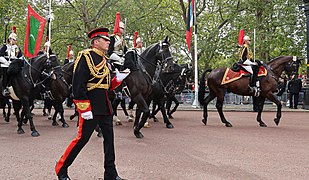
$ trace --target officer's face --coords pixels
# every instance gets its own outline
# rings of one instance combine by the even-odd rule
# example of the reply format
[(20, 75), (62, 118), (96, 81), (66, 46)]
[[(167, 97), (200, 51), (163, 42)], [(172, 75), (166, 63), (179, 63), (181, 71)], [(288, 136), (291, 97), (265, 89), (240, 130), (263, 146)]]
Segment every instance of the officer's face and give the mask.
[(97, 40), (97, 48), (105, 52), (107, 51), (109, 47), (110, 41), (106, 40), (102, 38), (101, 38)]

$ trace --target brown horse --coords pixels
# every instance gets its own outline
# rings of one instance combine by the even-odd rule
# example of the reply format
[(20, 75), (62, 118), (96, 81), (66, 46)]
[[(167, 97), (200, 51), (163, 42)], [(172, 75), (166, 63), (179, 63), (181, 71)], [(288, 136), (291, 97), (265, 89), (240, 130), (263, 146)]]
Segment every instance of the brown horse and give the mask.
[[(216, 96), (217, 98), (216, 107), (221, 119), (222, 123), (224, 123), (226, 127), (232, 127), (232, 124), (226, 120), (222, 110), (223, 105), (224, 97), (227, 91), (235, 94), (249, 96), (253, 96), (255, 92), (250, 92), (248, 87), (250, 79), (246, 76), (239, 79), (226, 84), (221, 84), (224, 75), (227, 68), (218, 68), (211, 71), (208, 77), (207, 83), (209, 88), (209, 94), (205, 99), (205, 76), (207, 71), (204, 72), (200, 80), (199, 93), (199, 101), (203, 106), (204, 110), (202, 123), (203, 122), (206, 126), (208, 114), (207, 111), (207, 106)], [(287, 72), (288, 74), (291, 73), (294, 67), (299, 67), (300, 59), (298, 59), (294, 56), (281, 56), (274, 59), (263, 65), (268, 72), (266, 76), (259, 77), (261, 90), (260, 95), (257, 99), (258, 99), (258, 111), (257, 120), (261, 127), (267, 127), (265, 123), (262, 121), (261, 116), (264, 104), (266, 98), (273, 102), (277, 105), (277, 113), (274, 119), (277, 126), (280, 122), (281, 114), (281, 110), (282, 106), (281, 103), (274, 94), (277, 88), (278, 80), (279, 77), (283, 71)]]

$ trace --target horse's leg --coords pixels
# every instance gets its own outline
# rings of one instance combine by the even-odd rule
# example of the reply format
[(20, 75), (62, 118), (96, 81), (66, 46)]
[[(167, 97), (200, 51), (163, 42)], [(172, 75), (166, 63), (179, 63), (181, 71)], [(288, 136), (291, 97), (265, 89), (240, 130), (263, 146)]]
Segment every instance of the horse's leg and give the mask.
[(225, 124), (226, 127), (232, 127), (232, 124), (226, 120), (226, 119), (223, 112), (223, 105), (225, 92), (221, 92), (217, 97), (216, 107), (221, 119), (221, 122)]
[(205, 124), (203, 125), (207, 125), (207, 121), (208, 115), (207, 107), (210, 101), (212, 101), (216, 96), (216, 95), (210, 92), (209, 94), (204, 100), (203, 105), (204, 103), (203, 108), (203, 117), (202, 122)]
[(60, 102), (58, 102), (58, 107), (57, 108), (59, 113), (61, 117), (60, 120), (62, 123), (62, 127), (67, 128), (70, 126), (66, 123), (64, 116), (64, 111), (63, 104)]
[(13, 100), (13, 110), (14, 108), (16, 118), (18, 122), (18, 128), (17, 133), (19, 134), (23, 134), (25, 133), (22, 127), (23, 124), (22, 119), (20, 116), (20, 112), (21, 106), (20, 102), (18, 101)]
[(52, 121), (52, 126), (58, 126), (59, 125), (56, 119), (57, 119), (58, 112), (59, 112), (57, 107), (56, 106), (55, 102), (53, 102), (54, 109), (55, 111), (54, 110), (54, 114), (52, 118), (53, 123)]
[(281, 118), (281, 111), (282, 105), (281, 103), (273, 93), (270, 92), (266, 94), (266, 98), (267, 98), (271, 101), (277, 105), (277, 111), (276, 118), (274, 118), (274, 121), (277, 126), (278, 126)]
[(166, 111), (169, 118), (172, 119), (173, 117), (171, 116), (171, 112), (170, 108), (171, 110), (172, 101), (171, 97), (168, 97), (166, 101)]
[[(148, 107), (149, 107), (141, 94), (140, 94), (135, 97), (134, 98), (134, 102), (136, 102), (137, 106), (138, 106), (136, 111), (136, 115), (134, 125), (134, 135), (138, 138), (142, 138), (144, 137), (142, 133), (140, 131), (141, 127), (142, 129), (144, 125), (147, 120), (147, 119), (150, 115), (150, 111)], [(142, 118), (140, 122), (139, 123), (139, 118), (142, 111), (143, 113)]]
[(5, 121), (8, 122), (10, 121), (11, 109), (11, 103), (9, 99), (7, 98), (6, 102), (7, 101), (8, 108), (7, 117), (6, 115)]
[(149, 119), (153, 119), (154, 122), (158, 122), (160, 121), (156, 118), (156, 114), (160, 111), (160, 107), (158, 103), (157, 102), (153, 100), (152, 112), (151, 113), (149, 117)]
[(122, 109), (124, 113), (127, 118), (129, 117), (129, 115), (126, 109), (125, 101), (124, 97), (122, 100), (121, 98), (120, 104)]
[(258, 97), (257, 100), (257, 107), (258, 105), (257, 109), (258, 111), (257, 120), (258, 122), (261, 127), (267, 127), (267, 126), (262, 120), (261, 115), (263, 110), (265, 99), (265, 97)]
[(176, 111), (180, 103), (179, 102), (175, 96), (173, 96), (172, 99), (171, 103), (174, 102), (175, 104), (174, 108), (170, 111), (169, 118), (172, 118), (173, 120), (173, 118), (172, 114)]
[(113, 111), (114, 113), (113, 119), (115, 122), (117, 127), (117, 125), (122, 125), (122, 123), (120, 119), (118, 118), (117, 113), (117, 108), (121, 100), (119, 99), (121, 98), (115, 98), (112, 104)]
[(38, 131), (35, 128), (32, 116), (31, 117), (30, 104), (28, 99), (24, 99), (22, 100), (21, 100), (23, 107), (23, 108), (25, 112), (26, 117), (29, 121), (30, 125), (30, 130), (32, 131), (31, 135), (34, 137), (38, 137), (40, 135)]
[(170, 122), (166, 112), (165, 105), (165, 99), (163, 98), (162, 97), (159, 103), (159, 106), (164, 120), (164, 124), (165, 123), (167, 128), (172, 129), (170, 128), (174, 128), (173, 124)]

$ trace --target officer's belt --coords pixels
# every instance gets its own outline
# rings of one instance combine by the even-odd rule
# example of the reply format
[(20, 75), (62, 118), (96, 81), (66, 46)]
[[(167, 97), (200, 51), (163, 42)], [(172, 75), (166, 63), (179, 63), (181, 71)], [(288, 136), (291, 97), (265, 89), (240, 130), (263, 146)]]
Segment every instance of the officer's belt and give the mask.
[(87, 83), (87, 88), (89, 88), (93, 86), (98, 86), (95, 88), (105, 89), (109, 89), (109, 85), (107, 84), (101, 84), (97, 85), (96, 83)]

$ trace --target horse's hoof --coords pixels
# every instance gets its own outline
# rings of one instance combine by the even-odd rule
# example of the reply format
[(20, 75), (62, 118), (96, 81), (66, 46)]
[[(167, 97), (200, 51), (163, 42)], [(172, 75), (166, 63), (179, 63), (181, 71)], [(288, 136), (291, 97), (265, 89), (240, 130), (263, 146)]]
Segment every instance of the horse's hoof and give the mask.
[(165, 125), (167, 126), (166, 127), (169, 129), (171, 129), (175, 127), (170, 123)]
[(32, 131), (31, 136), (33, 137), (37, 137), (41, 135), (36, 131)]
[(73, 115), (72, 115), (68, 118), (71, 120), (73, 120), (75, 116)]
[(103, 136), (102, 132), (98, 132), (97, 137), (103, 137)]
[(279, 125), (280, 119), (276, 118), (274, 118), (274, 121), (277, 126)]
[(167, 116), (170, 118), (168, 119), (173, 119), (175, 118), (171, 115)]
[(52, 124), (52, 126), (58, 126), (59, 125), (55, 120)]
[(266, 127), (268, 126), (264, 123), (260, 123), (260, 125), (259, 123), (260, 127)]
[(134, 130), (134, 136), (135, 134), (136, 138), (143, 138), (144, 137), (142, 133), (138, 131), (139, 132), (135, 132)]
[(159, 118), (158, 120), (155, 116), (153, 119), (154, 122), (159, 122)]
[(19, 134), (24, 134), (25, 133), (23, 129), (18, 129), (17, 132)]
[(228, 127), (232, 127), (232, 124), (228, 123), (226, 123), (225, 126)]
[(202, 119), (202, 123), (205, 125), (207, 125), (207, 120), (206, 119)]
[(146, 122), (143, 127), (146, 128), (150, 128), (149, 122)]
[(68, 128), (70, 126), (66, 123), (63, 123), (62, 126), (64, 128)]
[(6, 121), (4, 122), (9, 122), (10, 120), (8, 116), (6, 116), (4, 120)]
[(48, 119), (49, 120), (53, 119), (52, 118), (49, 114)]

